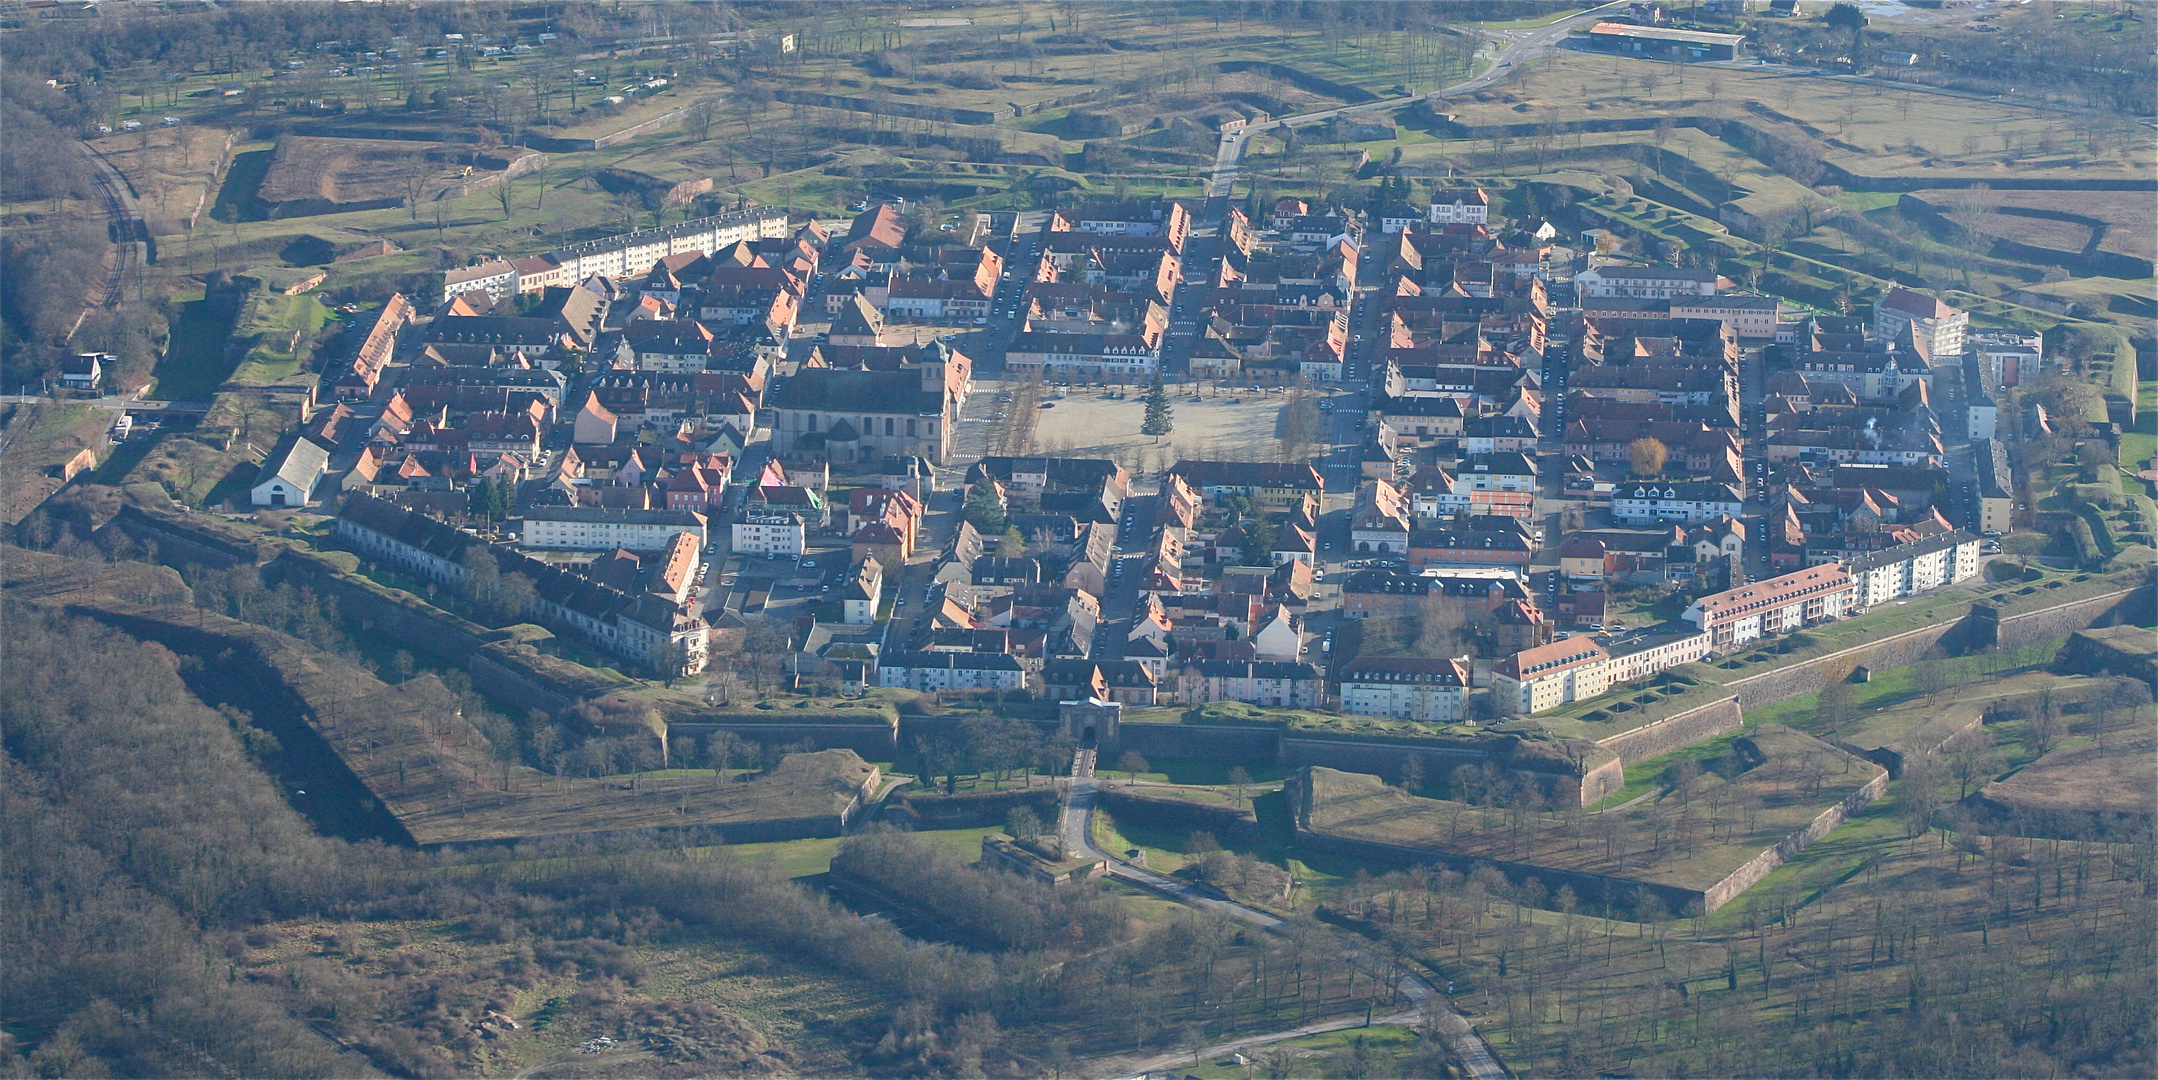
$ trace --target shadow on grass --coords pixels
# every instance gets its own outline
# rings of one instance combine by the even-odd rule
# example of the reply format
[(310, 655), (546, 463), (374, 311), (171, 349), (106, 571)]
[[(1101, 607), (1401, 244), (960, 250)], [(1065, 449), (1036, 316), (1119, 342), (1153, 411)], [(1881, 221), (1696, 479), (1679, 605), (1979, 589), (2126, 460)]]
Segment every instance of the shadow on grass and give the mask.
[(180, 318), (173, 323), (169, 348), (153, 369), (156, 393), (166, 400), (208, 402), (237, 366), (237, 357), (228, 359), (226, 344), (234, 327), (232, 317), (215, 315), (206, 299), (183, 303)]
[(235, 154), (228, 168), (224, 182), (220, 187), (211, 214), (219, 222), (256, 222), (267, 220), (266, 211), (258, 205), (254, 197), (271, 163), (273, 151), (267, 149)]

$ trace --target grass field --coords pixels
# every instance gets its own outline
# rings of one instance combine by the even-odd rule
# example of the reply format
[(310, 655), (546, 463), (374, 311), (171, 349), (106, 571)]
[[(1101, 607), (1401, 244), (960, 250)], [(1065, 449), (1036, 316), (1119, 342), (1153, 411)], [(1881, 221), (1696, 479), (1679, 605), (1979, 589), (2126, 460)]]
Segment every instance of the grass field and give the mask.
[(138, 133), (113, 135), (91, 140), (89, 144), (125, 176), (134, 191), (153, 235), (169, 235), (186, 229), (211, 203), (216, 185), (228, 160), (227, 144), (231, 134), (214, 127), (185, 125), (173, 128), (149, 127)]
[(1412, 797), (1371, 777), (1312, 768), (1308, 828), (1325, 835), (1440, 851), (1457, 857), (1508, 861), (1685, 888), (1704, 889), (1879, 776), (1882, 770), (1793, 730), (1773, 724), (1755, 729), (1727, 756), (1685, 788), (1656, 796), (1628, 809), (1593, 815), (1513, 810)]
[[(1257, 1063), (1258, 1074), (1320, 1078), (1407, 1077), (1431, 1066), (1429, 1042), (1414, 1029), (1397, 1025), (1375, 1025), (1302, 1037), (1251, 1050), (1245, 1056)], [(1241, 1080), (1254, 1074), (1253, 1066), (1239, 1065), (1231, 1058), (1221, 1058), (1177, 1069), (1179, 1075), (1208, 1080)]]
[(83, 449), (100, 449), (115, 415), (109, 411), (85, 405), (4, 405), (5, 415), (0, 417), (0, 521), (10, 526), (20, 521), (63, 484), (53, 471)]
[(313, 293), (288, 298), (259, 291), (249, 298), (232, 330), (235, 339), (252, 342), (227, 382), (236, 387), (265, 387), (306, 382), (316, 337), (334, 315)]
[[(1516, 906), (1505, 901), (1378, 887), (1347, 904), (1393, 932), (1409, 934), (1426, 963), (1461, 986), (1457, 999), (1512, 1070), (1524, 1075), (1787, 1075), (1916, 1050), (1904, 1032), (1925, 1008), (1962, 1008), (1964, 1024), (1991, 1027), (2002, 1010), (2019, 1023), (2025, 1001), (2002, 1002), (2003, 992), (2043, 971), (2040, 1000), (2098, 998), (2099, 1006), (2148, 1017), (2138, 1004), (2154, 990), (2147, 934), (2153, 910), (2122, 853), (2087, 843), (2035, 847), (2013, 839), (1911, 837), (1900, 827), (1893, 796), (1869, 807), (1711, 918), (1650, 925)], [(2136, 942), (2124, 952), (2113, 950), (2104, 926)], [(2100, 1041), (2082, 1051), (2100, 1059), (2122, 1049)], [(1913, 1065), (1878, 1067), (1891, 1075), (1910, 1075)], [(2033, 878), (2040, 870), (2044, 885), (2033, 903)], [(1974, 1072), (2001, 1075), (1998, 1063)]]

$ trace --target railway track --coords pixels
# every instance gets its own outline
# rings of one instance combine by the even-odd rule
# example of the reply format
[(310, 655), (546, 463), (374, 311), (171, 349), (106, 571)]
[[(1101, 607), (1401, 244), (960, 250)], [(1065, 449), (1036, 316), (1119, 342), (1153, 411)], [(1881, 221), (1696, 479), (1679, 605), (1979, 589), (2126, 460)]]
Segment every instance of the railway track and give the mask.
[(107, 220), (109, 241), (113, 246), (106, 278), (97, 296), (86, 296), (86, 305), (70, 332), (70, 339), (92, 310), (117, 308), (125, 299), (130, 284), (150, 258), (146, 225), (124, 176), (91, 146), (79, 143), (91, 167), (92, 179)]

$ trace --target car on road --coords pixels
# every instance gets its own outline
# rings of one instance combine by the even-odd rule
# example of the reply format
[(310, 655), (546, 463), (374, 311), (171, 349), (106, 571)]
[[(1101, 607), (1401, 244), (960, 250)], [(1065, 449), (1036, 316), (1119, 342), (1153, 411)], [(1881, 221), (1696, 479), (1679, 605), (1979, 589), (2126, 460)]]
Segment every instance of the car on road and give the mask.
[(1325, 412), (1335, 411), (1336, 405), (1334, 401), (1329, 399), (1321, 402), (1319, 406), (1320, 411)]
[(1045, 410), (1055, 408), (1057, 404), (1054, 402), (1041, 402), (1038, 408)]

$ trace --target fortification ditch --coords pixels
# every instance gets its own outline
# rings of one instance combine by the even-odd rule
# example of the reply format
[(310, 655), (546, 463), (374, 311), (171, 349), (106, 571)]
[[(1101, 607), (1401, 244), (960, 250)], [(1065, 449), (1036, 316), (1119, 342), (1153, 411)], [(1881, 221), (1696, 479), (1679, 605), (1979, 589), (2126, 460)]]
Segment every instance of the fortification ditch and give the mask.
[(1206, 831), (1227, 845), (1256, 844), (1260, 839), (1256, 816), (1250, 806), (1211, 805), (1137, 786), (1127, 785), (1119, 786), (1110, 785), (1099, 788), (1099, 804), (1119, 822), (1178, 832)]
[(1666, 718), (1629, 731), (1597, 740), (1597, 744), (1615, 753), (1621, 763), (1629, 765), (1660, 756), (1737, 729), (1745, 722), (1737, 695), (1732, 696)]

